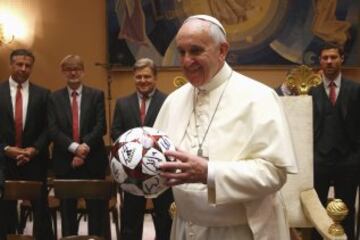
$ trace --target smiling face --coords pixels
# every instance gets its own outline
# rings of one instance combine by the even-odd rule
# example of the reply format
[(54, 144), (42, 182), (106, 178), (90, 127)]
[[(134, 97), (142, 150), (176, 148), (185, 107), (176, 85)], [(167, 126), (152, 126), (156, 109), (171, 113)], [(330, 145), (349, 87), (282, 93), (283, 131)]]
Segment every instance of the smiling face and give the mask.
[(10, 64), (10, 68), (12, 79), (18, 83), (22, 83), (26, 81), (30, 76), (32, 71), (34, 60), (32, 57), (23, 55), (17, 55), (12, 57)]
[(149, 67), (142, 67), (144, 68), (139, 68), (134, 71), (134, 76), (135, 86), (138, 92), (143, 95), (147, 95), (151, 93), (155, 88), (156, 84), (156, 78), (155, 74), (151, 68)]
[(202, 85), (209, 81), (221, 68), (224, 64), (226, 55), (228, 51), (228, 45), (226, 42), (220, 43), (216, 43), (209, 33), (210, 29), (210, 23), (200, 20), (195, 19), (189, 21), (182, 25), (176, 37), (176, 43), (178, 51), (180, 54), (180, 61), (184, 74), (193, 86), (197, 87)]
[(343, 57), (338, 49), (334, 48), (329, 48), (331, 49), (325, 49), (321, 51), (320, 58), (320, 67), (323, 72), (323, 73), (329, 80), (333, 80), (339, 75), (344, 58)]

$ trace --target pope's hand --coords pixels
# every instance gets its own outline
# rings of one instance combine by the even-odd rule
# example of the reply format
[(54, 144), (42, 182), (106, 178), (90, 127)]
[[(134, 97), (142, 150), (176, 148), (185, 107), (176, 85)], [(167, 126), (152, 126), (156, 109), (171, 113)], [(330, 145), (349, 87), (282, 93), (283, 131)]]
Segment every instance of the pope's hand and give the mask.
[(159, 174), (167, 180), (166, 183), (168, 186), (172, 186), (181, 184), (186, 183), (202, 183), (206, 184), (207, 182), (208, 165), (208, 161), (204, 158), (199, 157), (182, 151), (176, 150), (178, 151), (169, 151), (165, 152), (166, 156), (175, 158), (177, 161), (169, 162), (165, 162), (160, 164), (160, 169), (163, 171)]

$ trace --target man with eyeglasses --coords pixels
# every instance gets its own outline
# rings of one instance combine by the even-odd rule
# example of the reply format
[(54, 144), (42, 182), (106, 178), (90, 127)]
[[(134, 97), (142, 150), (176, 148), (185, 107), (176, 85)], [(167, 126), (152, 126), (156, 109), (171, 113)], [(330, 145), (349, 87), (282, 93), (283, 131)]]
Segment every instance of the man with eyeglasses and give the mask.
[[(68, 55), (61, 61), (60, 65), (61, 71), (67, 83), (66, 87), (56, 91), (51, 95), (49, 107), (49, 128), (50, 136), (54, 143), (53, 154), (53, 168), (56, 178), (61, 179), (105, 179), (105, 169), (107, 165), (107, 156), (103, 138), (106, 133), (105, 106), (104, 94), (103, 91), (84, 85), (82, 81), (85, 73), (84, 61), (77, 55)], [(101, 236), (107, 239), (109, 220), (105, 213), (106, 202), (102, 200), (92, 200), (86, 199), (86, 205), (88, 212), (88, 229), (89, 235), (96, 235)], [(77, 212), (77, 199), (67, 199), (61, 201), (62, 236), (78, 235)]]

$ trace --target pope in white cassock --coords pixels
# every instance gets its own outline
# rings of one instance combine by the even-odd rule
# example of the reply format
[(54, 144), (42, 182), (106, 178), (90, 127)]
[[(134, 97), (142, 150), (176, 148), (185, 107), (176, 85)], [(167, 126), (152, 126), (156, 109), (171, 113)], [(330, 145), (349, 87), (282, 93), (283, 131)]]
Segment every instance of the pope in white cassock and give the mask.
[(161, 109), (154, 126), (168, 134), (177, 146), (178, 151), (168, 151), (166, 155), (175, 157), (178, 161), (161, 163), (162, 175), (173, 188), (177, 211), (172, 228), (171, 239), (226, 240), (252, 239), (289, 240), (289, 229), (286, 222), (284, 207), (279, 191), (286, 181), (288, 173), (297, 173), (297, 168), (294, 152), (287, 122), (278, 96), (272, 89), (258, 82), (233, 71), (225, 61), (229, 46), (224, 28), (218, 20), (206, 15), (196, 15), (185, 20), (176, 37), (176, 45), (181, 57), (181, 63), (184, 74), (190, 82), (173, 92), (166, 100)]

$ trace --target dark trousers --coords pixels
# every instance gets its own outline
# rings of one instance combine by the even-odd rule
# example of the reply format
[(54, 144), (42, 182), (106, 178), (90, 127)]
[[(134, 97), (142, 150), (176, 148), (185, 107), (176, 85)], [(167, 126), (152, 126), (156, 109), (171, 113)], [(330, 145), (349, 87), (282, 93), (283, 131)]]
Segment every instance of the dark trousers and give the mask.
[[(130, 193), (124, 192), (124, 199), (123, 206), (121, 212), (121, 238), (127, 240), (141, 240), (142, 238), (144, 217), (146, 206), (146, 198), (140, 196), (136, 196)], [(153, 219), (155, 227), (156, 236), (156, 240), (166, 240), (170, 239), (170, 235), (172, 220), (169, 214), (169, 208), (172, 202), (174, 201), (171, 189), (168, 189), (163, 193), (156, 198), (152, 199), (154, 206), (154, 210)]]
[[(32, 201), (31, 202), (33, 210), (34, 222), (33, 229), (34, 235), (37, 240), (45, 240), (54, 239), (50, 214), (48, 206), (47, 195), (47, 190), (45, 185), (42, 190), (42, 197), (40, 200)], [(7, 234), (14, 234), (17, 232), (18, 222), (17, 205), (17, 201), (0, 200), (0, 240), (5, 240)]]
[[(109, 225), (109, 220), (108, 213), (106, 210), (106, 201), (102, 200), (91, 200), (87, 199), (86, 202), (86, 211), (88, 218), (88, 234), (91, 235), (103, 236), (104, 238), (108, 233), (107, 228)], [(62, 236), (78, 235), (78, 223), (77, 218), (78, 220), (77, 209), (77, 199), (67, 199), (61, 201), (61, 208), (60, 206), (62, 229)]]
[[(108, 208), (108, 202), (104, 200), (86, 199), (86, 211), (88, 218), (88, 235), (95, 235), (104, 237), (106, 239), (110, 239), (110, 222)], [(78, 218), (77, 203), (77, 199), (62, 199), (60, 207), (62, 230), (62, 236), (78, 235)], [(55, 178), (62, 179), (104, 179), (106, 176), (96, 176), (92, 175), (84, 168), (79, 168), (71, 171), (69, 174), (65, 175), (58, 176)]]
[[(328, 193), (330, 186), (334, 187), (335, 198), (340, 198), (347, 206), (349, 210), (349, 213), (342, 223), (346, 233), (349, 240), (355, 239), (354, 233), (355, 217), (355, 204), (357, 185), (358, 175), (358, 171), (357, 167), (351, 166), (344, 166), (342, 161), (350, 156), (347, 155), (342, 155), (339, 151), (334, 150), (325, 155), (317, 154), (316, 153), (314, 158), (319, 157), (328, 159), (327, 164), (317, 165), (315, 159), (314, 174), (314, 186), (319, 196), (321, 203), (326, 207), (327, 202), (328, 198)], [(314, 239), (320, 239), (318, 235)]]

